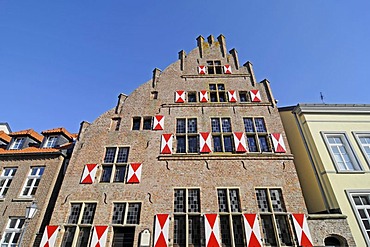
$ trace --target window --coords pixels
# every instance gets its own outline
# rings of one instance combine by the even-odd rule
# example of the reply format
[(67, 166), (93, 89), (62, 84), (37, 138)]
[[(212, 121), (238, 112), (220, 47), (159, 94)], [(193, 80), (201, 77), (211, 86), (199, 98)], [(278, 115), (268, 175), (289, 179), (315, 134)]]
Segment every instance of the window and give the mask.
[(256, 189), (256, 195), (262, 227), (263, 232), (263, 236), (265, 245), (270, 246), (293, 246), (292, 239), (291, 230), (288, 219), (288, 215), (286, 212), (285, 205), (283, 200), (282, 191), (279, 189)]
[(229, 246), (242, 247), (246, 245), (245, 242), (243, 230), (243, 220), (242, 216), (238, 189), (228, 189), (217, 189), (218, 201), (220, 221), (221, 237), (221, 241), (223, 246)]
[(152, 130), (152, 117), (144, 117), (143, 122), (143, 130)]
[(16, 174), (17, 168), (4, 168), (1, 174), (0, 179), (0, 198), (5, 197), (6, 194), (10, 186), (14, 176)]
[(24, 218), (10, 217), (7, 224), (2, 237), (1, 242), (1, 247), (14, 247), (18, 246), (18, 241), (20, 237), (25, 220)]
[(359, 193), (355, 192), (357, 193), (351, 193), (350, 195), (350, 199), (352, 206), (355, 211), (356, 217), (362, 231), (365, 237), (365, 239), (368, 245), (370, 245), (370, 193), (366, 192), (367, 193)]
[(51, 148), (55, 147), (57, 142), (58, 138), (57, 136), (49, 136), (46, 141), (44, 145), (44, 148)]
[(107, 147), (102, 167), (102, 173), (101, 177), (100, 182), (124, 182), (124, 181), (126, 174), (127, 163), (128, 159), (129, 149), (128, 147)]
[(222, 70), (221, 61), (217, 60), (214, 61), (210, 60), (212, 61), (207, 61), (207, 64), (208, 74), (222, 74)]
[(141, 117), (133, 117), (132, 128), (132, 130), (140, 130), (141, 121)]
[(249, 149), (250, 152), (269, 152), (271, 151), (270, 146), (268, 139), (268, 135), (264, 120), (263, 118), (254, 118), (250, 117), (248, 118), (243, 118), (246, 135)]
[(333, 134), (324, 134), (324, 139), (328, 147), (331, 157), (335, 164), (338, 171), (358, 171), (362, 170), (356, 159), (347, 139), (345, 133), (337, 133)]
[(32, 167), (30, 170), (26, 180), (26, 182), (23, 188), (21, 195), (23, 197), (31, 197), (35, 195), (37, 189), (40, 182), (42, 176), (44, 172), (45, 167)]
[(188, 102), (197, 102), (197, 98), (196, 94), (197, 96), (196, 92), (188, 92), (187, 94), (188, 98)]
[(370, 133), (356, 133), (355, 131), (354, 135), (357, 141), (357, 142), (361, 149), (366, 159), (368, 164), (370, 165)]
[(201, 212), (200, 203), (200, 189), (174, 189), (174, 236), (173, 234), (174, 241), (174, 246), (179, 247), (192, 246), (196, 247), (200, 247), (205, 245), (205, 240), (204, 225), (203, 220), (200, 213)]
[(138, 225), (140, 220), (140, 214), (141, 204), (139, 203), (114, 203), (113, 211), (112, 224), (116, 224), (127, 225), (127, 224), (132, 225)]
[(213, 102), (226, 102), (226, 95), (225, 88), (224, 84), (209, 84), (210, 94), (210, 101)]
[(232, 134), (230, 118), (211, 118), (211, 125), (213, 142), (213, 146), (214, 152), (232, 152), (233, 150)]
[(113, 118), (111, 124), (111, 130), (118, 131), (120, 127), (121, 122), (121, 118)]
[(151, 99), (154, 100), (158, 99), (158, 92), (156, 91), (152, 91), (151, 94)]
[(25, 138), (23, 137), (17, 137), (13, 142), (13, 143), (10, 149), (22, 149), (23, 145), (25, 141)]
[(197, 131), (197, 119), (195, 118), (183, 118), (181, 119), (177, 119), (176, 122), (176, 137), (177, 145), (176, 152), (179, 153), (198, 153), (199, 151), (199, 141)]
[(65, 226), (65, 232), (63, 238), (62, 245), (63, 247), (72, 246), (87, 247), (89, 241), (91, 229), (95, 213), (96, 207), (96, 203), (72, 203), (71, 206), (70, 213), (67, 224), (69, 224)]
[(239, 92), (239, 96), (240, 102), (248, 102), (249, 101), (248, 94), (247, 92), (243, 91), (241, 92)]

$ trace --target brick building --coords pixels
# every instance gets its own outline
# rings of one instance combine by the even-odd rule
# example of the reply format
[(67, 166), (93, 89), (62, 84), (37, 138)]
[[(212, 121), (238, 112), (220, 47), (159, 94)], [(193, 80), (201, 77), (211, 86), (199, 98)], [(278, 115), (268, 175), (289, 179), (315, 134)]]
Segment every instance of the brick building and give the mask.
[(353, 241), (346, 220), (313, 220), (306, 223), (307, 212), (291, 154), (271, 89), (268, 81), (257, 82), (250, 62), (240, 66), (237, 51), (233, 49), (227, 52), (225, 37), (221, 35), (216, 40), (210, 35), (206, 41), (201, 35), (197, 39), (197, 47), (188, 54), (183, 51), (179, 51), (179, 59), (164, 70), (154, 69), (152, 79), (142, 85), (129, 95), (119, 94), (117, 106), (104, 113), (92, 123), (82, 122), (79, 136), (54, 209), (49, 229), (50, 245), (61, 246), (112, 246), (251, 246), (265, 245), (269, 246), (302, 245), (323, 245), (325, 237), (333, 233), (343, 236), (350, 245)]
[[(57, 128), (44, 131), (40, 134), (31, 129), (16, 132), (6, 133), (0, 130), (0, 233), (1, 237), (0, 242), (0, 246), (5, 247), (16, 246), (20, 246), (21, 242), (23, 246), (28, 246), (39, 245), (45, 226), (49, 224), (50, 219), (68, 161), (73, 149), (73, 142), (76, 136), (63, 128)], [(31, 206), (35, 202), (37, 206), (37, 211), (32, 219), (26, 219), (26, 208)]]

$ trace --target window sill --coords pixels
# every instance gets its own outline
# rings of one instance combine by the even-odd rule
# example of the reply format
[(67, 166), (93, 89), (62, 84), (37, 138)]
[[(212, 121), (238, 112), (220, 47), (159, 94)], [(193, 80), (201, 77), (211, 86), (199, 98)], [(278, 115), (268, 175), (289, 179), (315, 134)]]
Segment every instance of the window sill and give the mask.
[(160, 155), (156, 158), (160, 161), (163, 160), (293, 160), (293, 155), (289, 154), (269, 153), (250, 153), (242, 154), (222, 153), (214, 153), (210, 154), (178, 154), (164, 155)]
[(20, 198), (16, 198), (12, 199), (12, 202), (30, 202), (34, 201), (34, 197), (18, 197)]
[(233, 74), (206, 74), (188, 75), (183, 75), (180, 77), (185, 78), (221, 78), (219, 77), (223, 78), (240, 77), (250, 77), (251, 75), (247, 73), (239, 74), (235, 74), (235, 73)]
[(338, 169), (337, 174), (364, 174), (367, 173), (363, 170), (347, 170), (341, 171), (343, 170), (339, 170)]

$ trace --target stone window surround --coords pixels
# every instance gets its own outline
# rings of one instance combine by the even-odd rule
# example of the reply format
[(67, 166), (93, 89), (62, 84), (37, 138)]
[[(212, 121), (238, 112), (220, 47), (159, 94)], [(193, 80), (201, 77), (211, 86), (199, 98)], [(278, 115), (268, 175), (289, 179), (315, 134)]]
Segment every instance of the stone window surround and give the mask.
[[(139, 225), (140, 223), (140, 219), (141, 211), (143, 203), (142, 201), (114, 201), (112, 202), (112, 206), (111, 221), (113, 226), (132, 226)], [(138, 204), (140, 205), (139, 209), (138, 222), (137, 224), (129, 224), (128, 225), (127, 220), (129, 205), (131, 204)], [(113, 223), (114, 207), (115, 204), (125, 204), (125, 208), (123, 218), (123, 223)]]
[[(130, 150), (130, 146), (118, 146), (110, 145), (104, 147), (105, 153), (104, 151), (104, 156), (102, 160), (101, 171), (99, 182), (102, 183), (110, 183), (115, 182), (124, 183), (127, 174), (128, 166), (129, 163), (128, 162)], [(118, 153), (121, 148), (126, 148), (128, 149), (127, 154), (127, 159), (125, 163), (117, 163)], [(108, 148), (116, 148), (115, 153), (113, 159), (113, 163), (109, 163), (105, 162), (105, 158), (106, 154)], [(123, 176), (123, 180), (118, 181), (114, 181), (116, 172), (117, 171), (116, 167), (122, 167), (124, 166), (125, 168), (125, 173)], [(110, 178), (109, 181), (102, 181), (103, 175), (104, 167), (112, 167), (112, 170), (110, 174)]]

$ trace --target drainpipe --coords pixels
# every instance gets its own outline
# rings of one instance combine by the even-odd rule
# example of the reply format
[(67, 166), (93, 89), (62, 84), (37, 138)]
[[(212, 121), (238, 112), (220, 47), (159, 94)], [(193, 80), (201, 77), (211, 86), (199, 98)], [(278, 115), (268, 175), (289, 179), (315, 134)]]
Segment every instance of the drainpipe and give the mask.
[(298, 128), (304, 144), (307, 154), (308, 154), (311, 165), (314, 171), (315, 177), (318, 182), (319, 187), (321, 196), (322, 196), (326, 209), (327, 213), (330, 213), (330, 209), (328, 201), (325, 195), (323, 187), (322, 182), (319, 175), (317, 170), (314, 164), (313, 158), (309, 150), (307, 142), (303, 133), (302, 127), (298, 118), (297, 114), (294, 109), (292, 112), (294, 115)]

